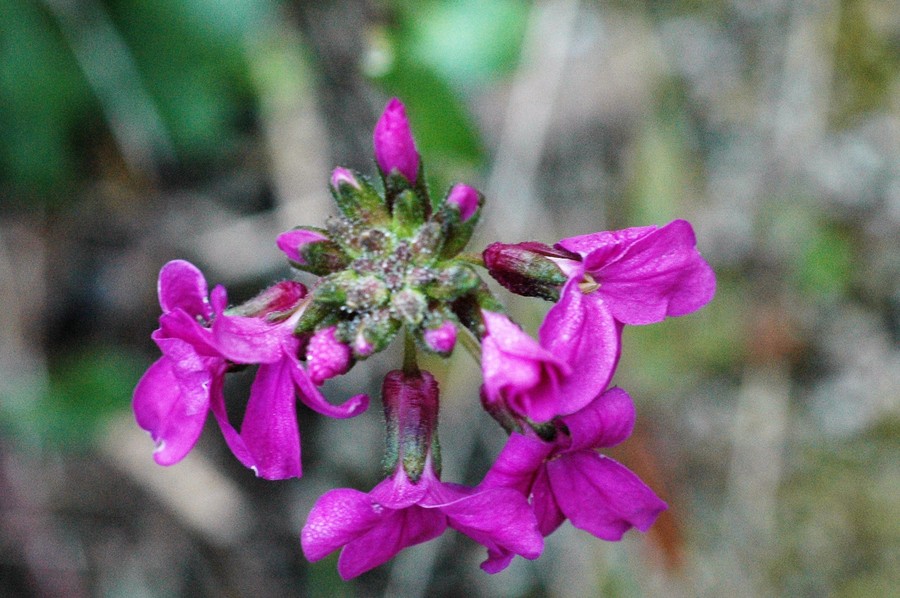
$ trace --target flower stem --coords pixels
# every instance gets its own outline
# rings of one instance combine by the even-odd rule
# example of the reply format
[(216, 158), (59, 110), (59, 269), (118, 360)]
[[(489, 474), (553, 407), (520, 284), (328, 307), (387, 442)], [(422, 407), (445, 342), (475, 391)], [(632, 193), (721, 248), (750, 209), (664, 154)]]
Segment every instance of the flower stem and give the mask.
[(481, 345), (473, 333), (464, 327), (460, 327), (460, 332), (458, 335), (457, 339), (467, 351), (475, 360), (479, 365), (481, 361)]
[(485, 267), (483, 258), (481, 254), (469, 253), (462, 253), (458, 255), (457, 254), (456, 259), (476, 266)]
[(407, 328), (405, 331), (405, 336), (403, 365), (402, 369), (405, 374), (411, 376), (419, 376), (420, 372), (417, 361), (417, 350), (415, 340), (410, 330)]

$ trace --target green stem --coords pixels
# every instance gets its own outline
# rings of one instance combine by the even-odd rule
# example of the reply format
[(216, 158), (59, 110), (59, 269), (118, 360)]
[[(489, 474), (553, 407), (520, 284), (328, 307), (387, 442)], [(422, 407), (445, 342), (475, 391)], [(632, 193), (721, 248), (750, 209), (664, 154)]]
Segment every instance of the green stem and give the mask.
[(406, 327), (405, 332), (404, 355), (402, 370), (407, 376), (419, 376), (420, 372), (417, 361), (417, 350), (415, 340), (410, 330)]
[(459, 260), (476, 266), (485, 267), (483, 258), (481, 254), (467, 253), (462, 253), (457, 255), (455, 259)]
[(459, 332), (456, 338), (479, 365), (481, 361), (481, 345), (473, 333), (464, 327), (459, 327)]

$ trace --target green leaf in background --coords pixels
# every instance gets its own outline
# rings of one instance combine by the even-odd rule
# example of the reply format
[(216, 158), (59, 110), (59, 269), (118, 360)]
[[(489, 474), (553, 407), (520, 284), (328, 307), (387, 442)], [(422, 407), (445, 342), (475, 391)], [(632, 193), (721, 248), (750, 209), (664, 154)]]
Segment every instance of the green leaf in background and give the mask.
[(512, 71), (518, 60), (530, 4), (516, 0), (494, 0), (490, 2), (479, 0), (454, 0), (450, 1), (406, 2), (401, 4), (405, 21), (400, 44), (410, 60), (429, 67), (455, 89), (464, 90), (484, 84)]
[(28, 199), (44, 198), (75, 174), (76, 163), (70, 132), (75, 121), (83, 111), (97, 108), (89, 89), (71, 54), (52, 21), (36, 4), (27, 0), (5, 0), (0, 18), (0, 183), (4, 180), (17, 190), (30, 190), (34, 195)]
[(12, 430), (15, 436), (44, 445), (57, 446), (84, 446), (92, 440), (95, 433), (111, 414), (123, 411), (130, 407), (133, 390), (146, 365), (145, 360), (118, 349), (96, 346), (68, 356), (51, 368), (49, 386), (46, 393), (24, 409), (19, 405), (15, 410), (5, 402), (0, 410), (0, 420), (5, 428)]

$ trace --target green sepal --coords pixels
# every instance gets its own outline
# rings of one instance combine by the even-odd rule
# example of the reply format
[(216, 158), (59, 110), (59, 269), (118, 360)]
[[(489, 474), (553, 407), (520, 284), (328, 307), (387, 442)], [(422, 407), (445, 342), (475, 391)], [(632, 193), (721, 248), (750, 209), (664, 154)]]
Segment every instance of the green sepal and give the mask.
[(294, 329), (296, 335), (308, 334), (321, 327), (326, 327), (335, 323), (339, 320), (339, 312), (334, 306), (318, 302), (314, 300), (307, 305), (297, 322)]
[(379, 225), (387, 223), (391, 217), (385, 200), (371, 183), (368, 178), (355, 171), (350, 171), (359, 184), (359, 189), (346, 181), (342, 181), (337, 188), (331, 186), (332, 195), (341, 213), (352, 221), (365, 223), (369, 225)]
[(441, 301), (453, 301), (478, 288), (483, 282), (474, 269), (465, 264), (457, 263), (439, 270), (439, 274), (425, 286), (424, 291), (430, 298)]
[(398, 194), (393, 205), (393, 230), (398, 237), (405, 238), (411, 237), (416, 230), (425, 222), (426, 214), (425, 206), (418, 195), (412, 189), (408, 189)]
[(448, 259), (455, 256), (465, 249), (473, 234), (479, 220), (485, 200), (484, 195), (476, 190), (478, 194), (478, 206), (475, 211), (466, 221), (462, 221), (459, 207), (455, 204), (444, 201), (439, 206), (434, 219), (440, 223), (442, 228), (444, 241), (440, 253), (441, 259)]
[(339, 245), (330, 240), (306, 244), (299, 252), (304, 259), (306, 263), (291, 262), (295, 268), (320, 276), (325, 276), (345, 269), (350, 264), (350, 259)]

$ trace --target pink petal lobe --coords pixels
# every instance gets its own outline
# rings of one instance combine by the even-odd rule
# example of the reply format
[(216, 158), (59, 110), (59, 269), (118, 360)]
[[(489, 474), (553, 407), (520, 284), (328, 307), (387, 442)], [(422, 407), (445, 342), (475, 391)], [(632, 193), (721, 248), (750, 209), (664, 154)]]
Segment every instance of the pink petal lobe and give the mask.
[(251, 389), (250, 396), (240, 431), (240, 435), (254, 461), (253, 466), (260, 477), (274, 480), (301, 476), (300, 441), (296, 412), (295, 389), (291, 373), (291, 365), (287, 359), (277, 363), (260, 365)]
[(551, 487), (546, 468), (542, 467), (537, 473), (532, 489), (532, 504), (540, 533), (546, 537), (554, 531), (565, 521), (566, 517), (561, 510)]
[(405, 548), (434, 539), (443, 533), (447, 524), (446, 518), (440, 511), (424, 509), (416, 505), (402, 510), (386, 510), (380, 521), (362, 536), (348, 543), (341, 553), (338, 562), (338, 572), (344, 580), (350, 579), (388, 561)]
[(513, 432), (479, 487), (503, 487), (512, 488), (527, 496), (530, 490), (537, 472), (553, 451), (554, 445), (537, 439)]
[(313, 507), (301, 532), (301, 544), (304, 555), (311, 561), (319, 560), (367, 532), (382, 519), (384, 511), (369, 495), (352, 489), (336, 489), (328, 492), (319, 498)]
[(232, 361), (243, 364), (256, 363), (273, 363), (279, 361), (282, 356), (282, 338), (290, 332), (259, 318), (240, 316), (228, 316), (220, 313), (213, 322), (212, 330), (216, 346), (223, 356)]
[(583, 260), (593, 253), (602, 255), (608, 258), (613, 258), (621, 253), (625, 248), (636, 240), (656, 230), (657, 226), (647, 226), (645, 227), (636, 227), (614, 231), (604, 231), (562, 239), (556, 246), (581, 256)]
[(189, 315), (193, 317), (200, 316), (208, 320), (213, 314), (207, 299), (208, 293), (208, 287), (204, 276), (196, 266), (184, 260), (173, 260), (164, 265), (159, 274), (158, 287), (159, 302), (164, 313), (178, 309), (182, 309)]
[(561, 380), (559, 393), (561, 398), (553, 415), (564, 415), (573, 413), (584, 407), (606, 388), (615, 370), (621, 350), (621, 327), (616, 323), (602, 299), (594, 293), (586, 296), (580, 289), (576, 280), (572, 279), (564, 287), (559, 301), (548, 312), (539, 330), (540, 343), (544, 348), (569, 366), (572, 373)]
[(635, 409), (629, 394), (620, 388), (616, 387), (608, 390), (600, 395), (585, 408), (575, 413), (561, 418), (568, 430), (572, 441), (566, 449), (570, 451), (613, 446), (625, 440), (632, 432), (635, 420)]
[(138, 425), (149, 432), (157, 445), (153, 458), (159, 465), (171, 465), (181, 460), (195, 445), (202, 430), (208, 410), (209, 394), (201, 387), (190, 393), (186, 392), (175, 374), (172, 360), (167, 357), (162, 357), (149, 368), (136, 386), (133, 399), (133, 407)]
[(538, 530), (534, 513), (528, 504), (525, 496), (515, 490), (504, 488), (493, 488), (474, 492), (455, 501), (438, 507), (448, 518), (450, 526), (485, 546), (489, 551), (489, 556), (485, 564), (488, 568), (495, 568), (499, 564), (490, 554), (498, 554), (500, 550), (509, 551), (529, 559), (534, 559), (541, 555), (543, 547), (543, 538)]
[(625, 324), (647, 324), (661, 321), (667, 316), (682, 315), (697, 310), (711, 300), (715, 290), (715, 277), (708, 265), (696, 249), (696, 240), (690, 224), (683, 220), (677, 220), (634, 241), (617, 260), (610, 263), (590, 264), (592, 256), (587, 257), (585, 266), (601, 284), (598, 293), (602, 294), (613, 316)]
[(665, 503), (631, 471), (613, 460), (592, 451), (575, 451), (547, 463), (547, 471), (554, 495), (561, 510), (577, 528), (584, 530), (599, 538), (610, 541), (618, 541), (632, 526), (645, 532), (666, 507)]
[(296, 356), (296, 339), (291, 338), (286, 344), (284, 354), (291, 364), (291, 375), (297, 387), (299, 399), (306, 405), (320, 414), (336, 418), (347, 418), (355, 416), (367, 409), (369, 404), (369, 396), (362, 394), (353, 396), (343, 403), (338, 405), (334, 405), (328, 402), (319, 389), (311, 380), (307, 372)]

